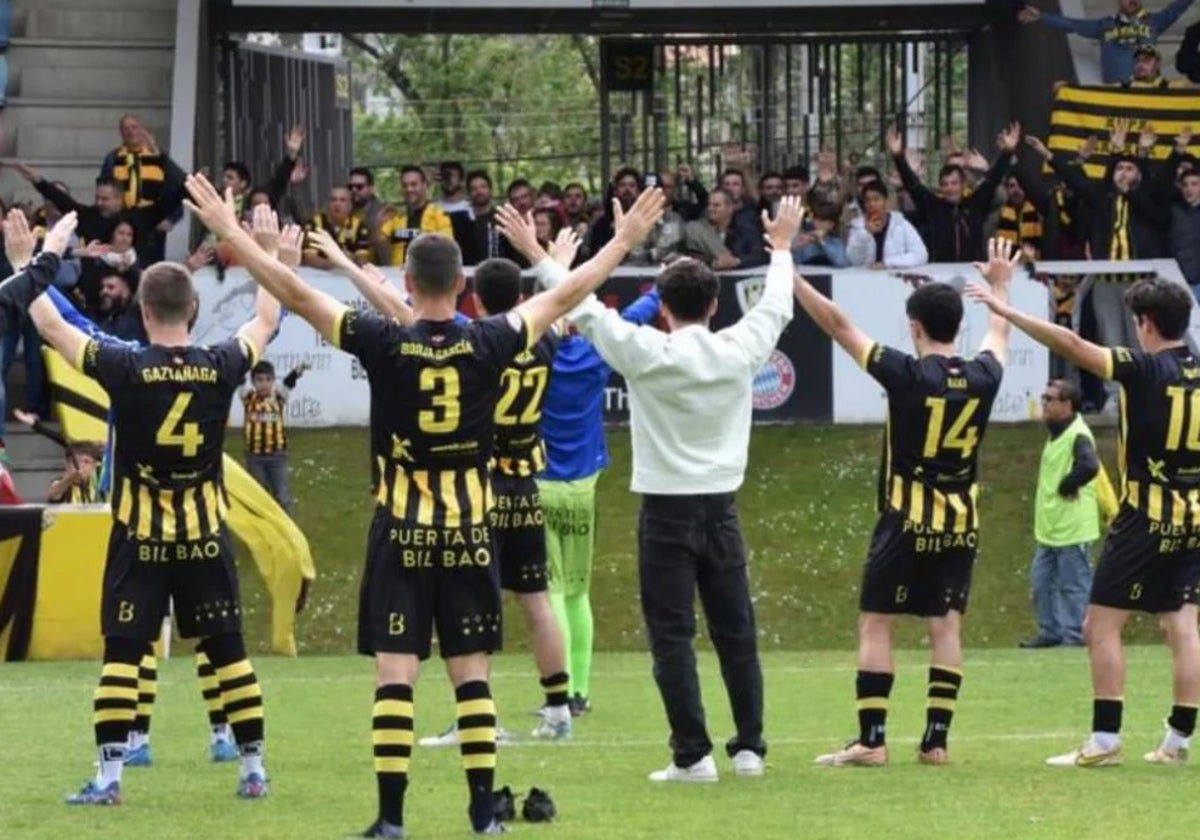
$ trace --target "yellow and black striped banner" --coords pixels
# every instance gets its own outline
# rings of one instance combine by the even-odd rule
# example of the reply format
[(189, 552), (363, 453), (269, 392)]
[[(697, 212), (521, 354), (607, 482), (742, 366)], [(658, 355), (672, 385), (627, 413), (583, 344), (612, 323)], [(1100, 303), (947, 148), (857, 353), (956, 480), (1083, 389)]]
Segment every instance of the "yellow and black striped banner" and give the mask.
[[(1200, 156), (1200, 87), (1126, 88), (1108, 86), (1062, 86), (1057, 90), (1051, 117), (1051, 132), (1047, 146), (1055, 153), (1076, 154), (1090, 136), (1098, 139), (1098, 147), (1084, 166), (1090, 178), (1103, 178), (1112, 156), (1121, 152), (1136, 153), (1139, 134), (1149, 128), (1158, 136), (1151, 153), (1151, 159), (1164, 160), (1171, 154), (1177, 135), (1190, 126), (1196, 133), (1189, 151)], [(1131, 119), (1126, 149), (1115, 150), (1110, 147), (1109, 135), (1114, 119)]]

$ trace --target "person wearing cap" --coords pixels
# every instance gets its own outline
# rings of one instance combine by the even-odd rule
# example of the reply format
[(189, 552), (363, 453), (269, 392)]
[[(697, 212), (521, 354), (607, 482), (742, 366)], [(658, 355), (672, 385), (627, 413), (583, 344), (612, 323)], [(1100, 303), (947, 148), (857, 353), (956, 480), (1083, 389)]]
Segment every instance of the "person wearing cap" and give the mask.
[(1032, 5), (1025, 5), (1018, 11), (1018, 20), (1025, 25), (1039, 22), (1052, 28), (1069, 32), (1100, 43), (1101, 81), (1106, 84), (1120, 84), (1133, 76), (1136, 48), (1145, 45), (1155, 46), (1161, 36), (1194, 4), (1195, 0), (1174, 0), (1158, 11), (1150, 13), (1139, 0), (1118, 0), (1116, 12), (1106, 17), (1093, 19), (1077, 19), (1041, 11)]
[(1161, 71), (1162, 63), (1161, 54), (1156, 47), (1148, 44), (1144, 44), (1137, 47), (1134, 52), (1133, 75), (1121, 83), (1122, 88), (1144, 89), (1149, 88), (1165, 88), (1170, 86), (1169, 81), (1163, 76)]

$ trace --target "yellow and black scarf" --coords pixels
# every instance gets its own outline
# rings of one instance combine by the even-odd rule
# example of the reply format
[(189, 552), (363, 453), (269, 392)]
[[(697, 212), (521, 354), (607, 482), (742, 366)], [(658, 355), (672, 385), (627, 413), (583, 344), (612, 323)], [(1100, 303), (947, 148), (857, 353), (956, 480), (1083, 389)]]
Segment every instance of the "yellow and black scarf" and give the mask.
[(1039, 257), (1044, 230), (1043, 218), (1031, 202), (1026, 201), (1018, 208), (1005, 204), (1000, 210), (996, 236), (1020, 247), (1027, 244), (1032, 245)]

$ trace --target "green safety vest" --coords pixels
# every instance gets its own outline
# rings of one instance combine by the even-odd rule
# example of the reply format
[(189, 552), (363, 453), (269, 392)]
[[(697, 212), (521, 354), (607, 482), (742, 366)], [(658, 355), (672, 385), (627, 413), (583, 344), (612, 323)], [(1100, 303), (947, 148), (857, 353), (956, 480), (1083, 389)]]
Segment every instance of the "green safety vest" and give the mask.
[(1064, 499), (1057, 491), (1060, 483), (1070, 472), (1073, 465), (1073, 450), (1076, 439), (1082, 435), (1094, 444), (1094, 436), (1080, 414), (1073, 421), (1062, 434), (1047, 441), (1042, 452), (1035, 503), (1035, 538), (1039, 544), (1053, 548), (1097, 541), (1100, 531), (1100, 520), (1095, 478), (1081, 488), (1075, 500)]

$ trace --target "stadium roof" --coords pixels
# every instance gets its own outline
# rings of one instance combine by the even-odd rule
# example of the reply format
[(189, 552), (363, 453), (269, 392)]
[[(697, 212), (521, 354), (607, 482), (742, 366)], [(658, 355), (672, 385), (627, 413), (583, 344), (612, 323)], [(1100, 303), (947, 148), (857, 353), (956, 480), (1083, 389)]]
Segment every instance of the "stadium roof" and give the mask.
[(989, 0), (926, 0), (920, 3), (899, 3), (876, 0), (656, 0), (343, 0), (219, 0), (213, 18), (224, 31), (312, 31), (514, 33), (553, 32), (596, 34), (753, 35), (835, 32), (969, 31), (977, 28), (990, 20)]

